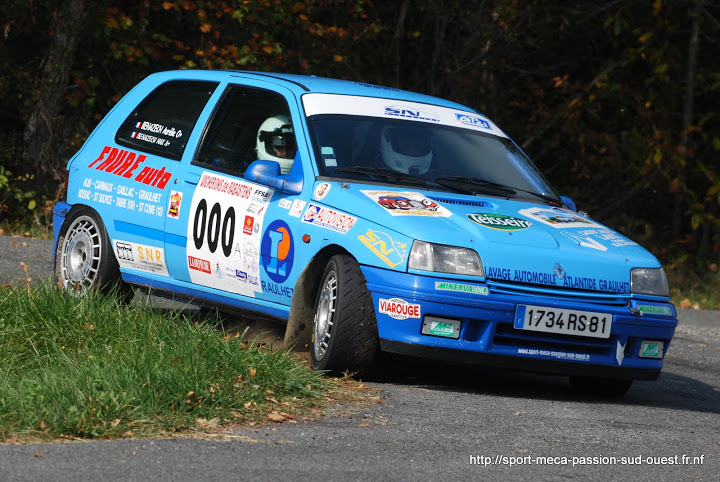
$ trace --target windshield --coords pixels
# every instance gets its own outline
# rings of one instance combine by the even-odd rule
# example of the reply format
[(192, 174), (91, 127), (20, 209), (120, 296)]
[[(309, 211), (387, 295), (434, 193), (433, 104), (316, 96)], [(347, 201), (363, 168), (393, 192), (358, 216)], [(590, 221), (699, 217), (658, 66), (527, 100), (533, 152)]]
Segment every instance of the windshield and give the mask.
[(479, 130), (434, 123), (379, 117), (326, 114), (309, 117), (309, 123), (320, 174), (325, 177), (391, 184), (421, 186), (431, 190), (512, 197), (534, 196), (553, 203), (560, 203), (558, 195), (532, 163), (510, 139), (486, 133)]

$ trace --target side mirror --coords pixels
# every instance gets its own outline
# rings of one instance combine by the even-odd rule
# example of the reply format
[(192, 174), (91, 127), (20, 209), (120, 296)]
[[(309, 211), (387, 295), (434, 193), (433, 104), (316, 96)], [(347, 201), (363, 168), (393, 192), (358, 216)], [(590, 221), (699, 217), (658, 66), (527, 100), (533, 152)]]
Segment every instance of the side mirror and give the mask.
[(577, 208), (575, 203), (573, 199), (569, 197), (565, 196), (561, 196), (561, 199), (566, 206), (571, 210), (574, 212), (577, 212)]
[(280, 165), (277, 161), (258, 160), (251, 163), (245, 172), (244, 176), (247, 180), (271, 187), (290, 194), (301, 194), (303, 185), (303, 175), (302, 164), (299, 153), (297, 153), (289, 174), (282, 175)]

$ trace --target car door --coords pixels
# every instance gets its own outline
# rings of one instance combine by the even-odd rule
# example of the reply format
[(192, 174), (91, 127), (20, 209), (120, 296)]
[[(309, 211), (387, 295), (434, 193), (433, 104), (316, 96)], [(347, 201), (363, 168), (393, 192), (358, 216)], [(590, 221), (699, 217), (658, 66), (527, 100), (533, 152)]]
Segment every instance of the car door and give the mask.
[[(300, 125), (297, 105), (291, 93), (280, 86), (256, 80), (248, 80), (247, 84), (230, 83), (226, 87), (205, 128), (203, 136), (190, 162), (183, 162), (176, 174), (178, 183), (169, 194), (170, 204), (166, 226), (166, 248), (171, 276), (192, 289), (233, 299), (256, 298), (289, 306), (293, 286), (298, 270), (293, 264), (296, 245), (291, 226), (298, 222), (303, 203), (300, 196), (292, 195), (246, 180), (243, 176), (250, 163), (258, 159), (258, 141), (260, 128), (269, 119), (280, 116), (296, 126)], [(296, 147), (291, 154), (294, 159), (298, 148), (307, 149), (295, 141)]]

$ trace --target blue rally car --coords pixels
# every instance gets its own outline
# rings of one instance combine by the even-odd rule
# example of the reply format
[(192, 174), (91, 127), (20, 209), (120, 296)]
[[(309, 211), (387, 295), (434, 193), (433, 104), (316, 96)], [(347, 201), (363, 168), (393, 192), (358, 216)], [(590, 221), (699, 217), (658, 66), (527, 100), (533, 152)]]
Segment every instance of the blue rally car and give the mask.
[(462, 105), (428, 96), (361, 83), (305, 76), (233, 71), (186, 71), (158, 72), (142, 81), (111, 110), (68, 164), (67, 200), (54, 207), (56, 276), (67, 290), (81, 294), (94, 287), (103, 288), (120, 281), (226, 308), (256, 312), (287, 321), (286, 341), (309, 346), (313, 368), (333, 372), (369, 370), (381, 351), (463, 363), (472, 363), (570, 376), (576, 387), (609, 393), (624, 393), (634, 379), (656, 380), (678, 321), (664, 272), (656, 258), (632, 241), (577, 211), (571, 199), (559, 196), (525, 154), (490, 119)]

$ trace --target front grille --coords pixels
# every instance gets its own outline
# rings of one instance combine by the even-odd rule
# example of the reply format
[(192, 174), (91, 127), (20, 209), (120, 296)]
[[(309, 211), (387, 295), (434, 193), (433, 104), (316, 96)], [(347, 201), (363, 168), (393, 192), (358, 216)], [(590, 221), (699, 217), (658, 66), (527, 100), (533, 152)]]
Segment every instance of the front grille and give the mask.
[(617, 306), (627, 305), (629, 298), (629, 294), (613, 293), (608, 293), (549, 286), (504, 282), (500, 282), (491, 280), (487, 280), (487, 284), (489, 289), (492, 293), (521, 296), (526, 296), (530, 295), (542, 297), (546, 297), (553, 301), (563, 301), (584, 302)]
[(612, 338), (608, 339), (569, 336), (515, 329), (512, 324), (504, 323), (497, 323), (493, 340), (493, 344), (498, 346), (568, 352), (575, 352), (596, 355), (608, 355), (613, 353), (614, 346)]

